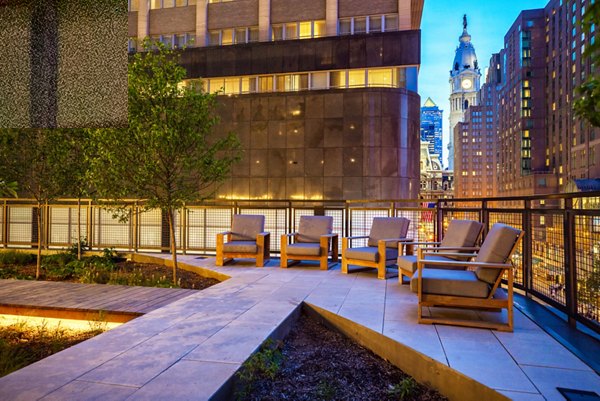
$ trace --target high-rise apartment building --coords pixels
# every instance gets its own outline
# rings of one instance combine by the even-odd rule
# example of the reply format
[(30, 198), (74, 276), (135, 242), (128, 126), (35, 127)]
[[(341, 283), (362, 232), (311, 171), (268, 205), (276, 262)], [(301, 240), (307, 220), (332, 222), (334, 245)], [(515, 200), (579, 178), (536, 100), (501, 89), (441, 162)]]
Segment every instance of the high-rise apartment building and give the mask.
[(150, 37), (173, 46), (188, 45), (180, 60), (189, 73), (187, 83), (201, 82), (206, 91), (221, 91), (219, 132), (235, 131), (240, 138), (244, 149), (243, 161), (234, 167), (232, 176), (220, 189), (217, 195), (222, 198), (301, 199), (415, 198), (419, 190), (419, 119), (420, 99), (417, 93), (417, 76), (420, 59), (420, 26), (423, 0), (380, 0), (367, 2), (352, 0), (240, 0), (236, 1), (166, 0), (131, 0), (129, 18), (130, 51), (135, 49), (135, 38)]
[(464, 112), (471, 106), (478, 104), (478, 92), (480, 88), (480, 80), (481, 74), (475, 50), (471, 42), (471, 37), (467, 31), (467, 20), (466, 15), (463, 18), (463, 32), (459, 39), (460, 43), (455, 52), (455, 56), (450, 74), (449, 82), (451, 87), (449, 123), (448, 166), (448, 170), (454, 170), (454, 149), (453, 136), (454, 128), (458, 122), (462, 122), (464, 117)]
[(429, 148), (429, 155), (437, 157), (441, 164), (442, 158), (442, 137), (443, 111), (435, 104), (431, 98), (428, 98), (421, 108), (420, 133), (421, 141), (427, 143)]
[[(586, 0), (565, 1), (561, 0), (551, 0), (544, 9), (528, 10), (522, 12), (505, 35), (504, 48), (492, 58), (487, 82), (481, 92), (481, 97), (491, 98), (494, 103), (492, 113), (497, 130), (495, 160), (497, 170), (494, 196), (529, 195), (573, 191), (597, 188), (600, 175), (600, 163), (597, 159), (600, 151), (599, 129), (575, 117), (573, 110), (573, 100), (577, 98), (576, 88), (584, 82), (591, 72), (590, 61), (583, 56), (584, 49), (595, 40), (596, 31), (588, 32), (582, 31), (581, 20), (586, 8)], [(471, 189), (469, 165), (458, 165), (457, 169), (455, 189), (457, 196), (474, 196)], [(469, 122), (461, 126), (456, 134), (474, 140), (477, 134), (473, 121), (480, 109), (475, 108), (467, 111), (465, 119)], [(470, 162), (472, 156), (467, 149), (457, 149), (456, 157)]]

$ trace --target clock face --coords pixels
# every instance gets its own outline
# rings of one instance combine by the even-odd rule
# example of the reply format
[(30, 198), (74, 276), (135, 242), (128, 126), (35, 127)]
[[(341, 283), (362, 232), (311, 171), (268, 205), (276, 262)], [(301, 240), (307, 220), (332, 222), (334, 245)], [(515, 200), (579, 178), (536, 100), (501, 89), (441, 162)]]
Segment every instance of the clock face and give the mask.
[(472, 86), (472, 81), (469, 79), (464, 79), (461, 81), (461, 85), (463, 89), (470, 89)]

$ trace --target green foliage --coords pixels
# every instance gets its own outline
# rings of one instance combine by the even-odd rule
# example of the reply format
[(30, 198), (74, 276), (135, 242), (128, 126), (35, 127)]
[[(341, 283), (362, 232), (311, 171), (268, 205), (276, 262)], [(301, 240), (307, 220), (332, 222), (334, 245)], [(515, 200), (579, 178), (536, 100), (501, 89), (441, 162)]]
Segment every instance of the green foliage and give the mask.
[(34, 262), (36, 258), (34, 254), (19, 251), (15, 250), (6, 250), (0, 252), (0, 266), (17, 265), (25, 265), (30, 264)]
[(407, 377), (399, 383), (390, 387), (388, 391), (388, 395), (394, 399), (406, 400), (413, 396), (418, 391), (418, 385), (416, 381), (411, 377)]
[(80, 249), (82, 255), (87, 251), (90, 249), (86, 239), (82, 238), (77, 242), (73, 244), (68, 248), (68, 252), (77, 257)]
[(579, 282), (578, 295), (578, 301), (584, 309), (584, 316), (594, 319), (598, 319), (598, 311), (600, 311), (600, 259), (596, 259), (592, 268), (592, 271), (583, 280)]
[(18, 186), (16, 182), (4, 182), (6, 181), (0, 179), (0, 197), (17, 197), (17, 194)]
[[(211, 133), (218, 120), (214, 112), (217, 102), (216, 95), (180, 85), (187, 73), (178, 63), (178, 53), (160, 43), (153, 43), (146, 39), (142, 45), (146, 51), (137, 53), (132, 58), (128, 68), (128, 96), (129, 124), (126, 129), (104, 129), (92, 131), (94, 147), (91, 152), (91, 177), (98, 191), (97, 197), (112, 200), (112, 210), (126, 212), (120, 215), (124, 218), (129, 218), (129, 210), (116, 207), (122, 199), (134, 197), (145, 200), (144, 207), (161, 209), (166, 215), (171, 229), (170, 237), (173, 260), (173, 281), (175, 282), (177, 265), (175, 248), (174, 223), (174, 212), (189, 202), (205, 199), (213, 194), (217, 184), (228, 176), (232, 165), (240, 158), (240, 143), (234, 133), (218, 138)], [(157, 50), (151, 51), (154, 45)]]
[(337, 385), (328, 381), (322, 380), (317, 384), (317, 396), (319, 400), (327, 401), (336, 399), (336, 395), (338, 391)]
[(236, 399), (245, 399), (251, 394), (255, 381), (262, 379), (274, 379), (279, 371), (283, 360), (283, 355), (281, 351), (282, 343), (268, 339), (261, 345), (260, 350), (252, 355), (242, 366), (236, 375), (239, 380), (239, 386), (236, 392)]
[(0, 377), (8, 374), (30, 364), (94, 336), (105, 330), (99, 322), (92, 322), (90, 330), (83, 332), (70, 332), (60, 327), (61, 326), (51, 329), (45, 324), (38, 326), (31, 326), (23, 322), (0, 328)]
[[(600, 31), (598, 27), (600, 24), (600, 3), (597, 2), (589, 5), (585, 14), (582, 20), (582, 30), (589, 36), (594, 35), (594, 43), (589, 45), (584, 53), (584, 57), (589, 57), (592, 64), (592, 72), (581, 86), (577, 88), (577, 92), (581, 97), (574, 102), (573, 107), (576, 115), (587, 120), (592, 125), (596, 127), (600, 127), (600, 77), (598, 74), (598, 68), (600, 68)], [(595, 32), (591, 32), (591, 26), (595, 26)]]

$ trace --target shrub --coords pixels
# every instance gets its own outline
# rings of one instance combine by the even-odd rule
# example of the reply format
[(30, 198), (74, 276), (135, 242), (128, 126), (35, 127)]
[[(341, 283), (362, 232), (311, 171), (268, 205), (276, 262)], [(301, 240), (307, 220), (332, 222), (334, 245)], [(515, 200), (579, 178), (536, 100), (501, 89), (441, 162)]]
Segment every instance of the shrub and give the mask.
[(76, 264), (75, 266), (72, 262), (77, 261), (76, 256), (68, 252), (62, 252), (56, 254), (43, 256), (41, 263), (41, 266), (47, 278), (51, 279), (60, 280), (68, 279), (74, 276)]
[(246, 399), (252, 392), (253, 387), (256, 380), (267, 378), (273, 380), (279, 371), (283, 360), (283, 355), (281, 351), (282, 343), (267, 339), (261, 346), (260, 350), (251, 356), (243, 365), (236, 375), (240, 381), (240, 387), (236, 394), (238, 399)]
[(395, 399), (403, 400), (407, 400), (415, 394), (418, 389), (418, 385), (416, 381), (411, 377), (407, 377), (398, 384), (390, 387), (388, 391), (388, 394)]
[(25, 265), (35, 263), (37, 257), (33, 254), (27, 253), (15, 250), (7, 250), (0, 252), (0, 266), (15, 265)]

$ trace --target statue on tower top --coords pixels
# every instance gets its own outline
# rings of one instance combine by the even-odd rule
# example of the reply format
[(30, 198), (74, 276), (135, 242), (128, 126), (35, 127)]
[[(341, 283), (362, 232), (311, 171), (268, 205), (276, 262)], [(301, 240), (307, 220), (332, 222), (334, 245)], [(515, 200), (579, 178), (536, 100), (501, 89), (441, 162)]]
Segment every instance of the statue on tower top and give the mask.
[(463, 27), (465, 31), (467, 28), (467, 16), (465, 13), (463, 16)]

